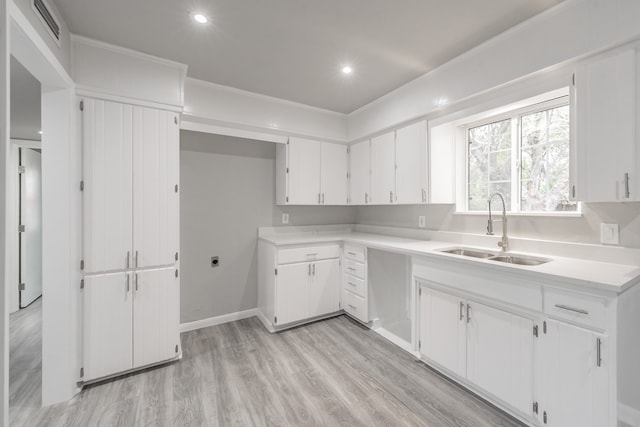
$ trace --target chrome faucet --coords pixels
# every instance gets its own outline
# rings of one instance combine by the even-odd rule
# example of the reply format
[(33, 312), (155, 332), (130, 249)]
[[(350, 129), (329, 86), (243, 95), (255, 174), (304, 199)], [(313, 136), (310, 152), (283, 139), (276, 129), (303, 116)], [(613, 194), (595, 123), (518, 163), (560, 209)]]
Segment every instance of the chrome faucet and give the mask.
[[(509, 240), (507, 234), (507, 225), (506, 206), (505, 202), (504, 197), (500, 192), (495, 192), (491, 194), (488, 200), (489, 218), (488, 217), (487, 235), (494, 235), (493, 230), (493, 221), (501, 221), (503, 228), (501, 241), (497, 245), (502, 248), (502, 251), (507, 251), (509, 246)], [(491, 204), (492, 200), (496, 195), (501, 199), (502, 203), (502, 220), (492, 220)]]

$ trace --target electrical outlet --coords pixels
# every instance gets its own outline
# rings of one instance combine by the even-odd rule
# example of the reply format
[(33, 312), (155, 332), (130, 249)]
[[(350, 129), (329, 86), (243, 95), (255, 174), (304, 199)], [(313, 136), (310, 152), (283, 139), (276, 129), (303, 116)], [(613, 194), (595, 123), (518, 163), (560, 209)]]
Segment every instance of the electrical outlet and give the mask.
[(619, 243), (619, 224), (609, 224), (601, 223), (601, 244), (618, 245)]
[(289, 214), (287, 213), (283, 213), (282, 216), (282, 224), (288, 224), (289, 222)]
[(426, 228), (426, 217), (424, 216), (419, 216), (418, 219), (418, 227), (421, 228)]

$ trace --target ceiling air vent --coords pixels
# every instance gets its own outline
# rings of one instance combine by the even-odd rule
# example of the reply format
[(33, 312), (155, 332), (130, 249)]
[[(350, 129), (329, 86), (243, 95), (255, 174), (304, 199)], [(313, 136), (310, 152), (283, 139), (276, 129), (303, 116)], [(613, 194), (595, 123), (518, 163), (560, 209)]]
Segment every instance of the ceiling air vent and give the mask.
[(44, 0), (33, 0), (33, 7), (49, 30), (52, 36), (56, 41), (59, 45), (60, 37), (60, 28), (54, 16), (50, 11), (47, 5)]

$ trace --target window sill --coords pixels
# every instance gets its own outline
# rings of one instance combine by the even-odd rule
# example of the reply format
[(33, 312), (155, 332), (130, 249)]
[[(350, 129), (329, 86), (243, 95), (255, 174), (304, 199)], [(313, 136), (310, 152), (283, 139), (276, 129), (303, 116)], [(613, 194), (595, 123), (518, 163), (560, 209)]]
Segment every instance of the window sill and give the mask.
[[(567, 211), (563, 212), (559, 212), (507, 212), (507, 217), (543, 217), (566, 218), (579, 218), (583, 217), (582, 211)], [(488, 217), (488, 212), (474, 212), (456, 211), (453, 215), (480, 216)], [(501, 211), (492, 211), (492, 217), (501, 216)]]

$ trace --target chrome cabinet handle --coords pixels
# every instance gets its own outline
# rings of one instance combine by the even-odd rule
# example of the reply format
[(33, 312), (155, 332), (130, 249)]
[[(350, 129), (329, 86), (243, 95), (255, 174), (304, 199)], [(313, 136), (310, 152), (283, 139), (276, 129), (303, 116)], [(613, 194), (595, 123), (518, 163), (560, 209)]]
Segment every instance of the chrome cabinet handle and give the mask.
[(461, 301), (460, 304), (460, 319), (458, 320), (463, 320), (464, 318), (464, 306), (465, 306), (464, 302)]
[(126, 274), (126, 286), (127, 294), (130, 290), (130, 274)]
[(349, 267), (346, 268), (351, 271), (356, 271), (355, 268)]
[(128, 270), (130, 267), (130, 251), (127, 251), (126, 260), (126, 269)]
[(135, 291), (137, 291), (139, 290), (139, 286), (138, 275), (136, 272), (134, 278), (134, 283)]
[(586, 310), (585, 310), (568, 306), (560, 304), (555, 304), (555, 307), (560, 309), (569, 311), (585, 315), (587, 315), (590, 313)]
[(471, 320), (471, 308), (470, 304), (467, 304), (467, 310), (466, 308), (467, 314), (467, 322), (468, 324)]
[(350, 255), (355, 256), (356, 254), (357, 253), (353, 252), (348, 251), (347, 253)]
[(138, 265), (138, 256), (139, 254), (137, 249), (135, 252), (135, 266), (137, 269)]
[(624, 175), (625, 185), (625, 198), (630, 198), (630, 194), (629, 179), (629, 173), (625, 173)]
[(357, 306), (355, 306), (351, 304), (347, 304), (348, 306), (349, 307), (354, 310), (358, 309), (355, 307)]
[(576, 186), (574, 185), (572, 185), (572, 198), (575, 198), (576, 196)]
[(318, 193), (318, 204), (321, 204), (321, 195), (322, 194)]
[(313, 274), (311, 275), (315, 276), (315, 272), (316, 274), (315, 269), (316, 271), (315, 266), (315, 262), (313, 265), (312, 272), (313, 270)]
[(325, 193), (322, 193), (322, 204), (325, 204)]
[(347, 282), (348, 284), (354, 287), (356, 287), (356, 285), (352, 282)]
[(426, 191), (423, 187), (422, 192), (422, 202), (425, 203), (426, 203)]
[(602, 365), (602, 351), (601, 353), (602, 342), (601, 338), (597, 338), (597, 353), (596, 362), (597, 367), (601, 367)]
[(365, 204), (368, 204), (368, 193), (365, 193)]
[(306, 256), (316, 256), (319, 254), (317, 253), (310, 253), (306, 254)]
[(393, 193), (394, 192), (390, 191), (390, 203), (393, 203)]

